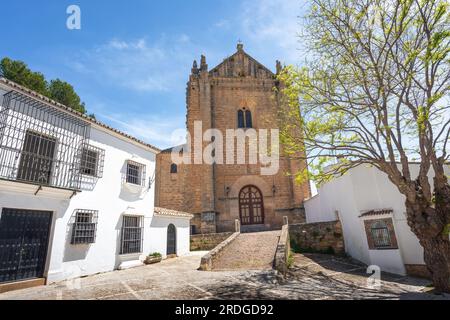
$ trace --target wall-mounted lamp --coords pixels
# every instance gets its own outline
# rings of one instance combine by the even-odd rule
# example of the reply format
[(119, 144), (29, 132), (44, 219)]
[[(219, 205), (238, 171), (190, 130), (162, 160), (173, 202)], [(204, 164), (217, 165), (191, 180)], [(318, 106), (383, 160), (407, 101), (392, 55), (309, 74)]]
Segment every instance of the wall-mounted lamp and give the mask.
[(272, 192), (274, 196), (276, 192), (276, 188), (275, 184), (273, 184), (272, 188)]
[(225, 188), (226, 195), (228, 196), (230, 192), (230, 188), (231, 187), (227, 186)]

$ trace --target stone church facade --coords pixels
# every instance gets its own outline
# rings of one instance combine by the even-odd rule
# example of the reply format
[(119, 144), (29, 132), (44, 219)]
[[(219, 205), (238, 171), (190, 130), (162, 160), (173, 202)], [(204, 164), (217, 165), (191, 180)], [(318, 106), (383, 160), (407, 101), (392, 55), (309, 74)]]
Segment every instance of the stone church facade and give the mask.
[[(288, 216), (291, 222), (305, 222), (303, 200), (310, 197), (310, 187), (308, 182), (298, 185), (290, 174), (306, 168), (306, 162), (287, 158), (280, 152), (279, 171), (273, 175), (261, 175), (261, 164), (222, 164), (193, 164), (173, 164), (171, 155), (173, 147), (157, 154), (156, 185), (156, 206), (192, 213), (195, 217), (191, 222), (191, 233), (209, 233), (233, 231), (235, 218), (240, 220), (243, 231), (279, 229), (283, 222), (283, 216)], [(277, 114), (280, 99), (274, 91), (274, 87), (279, 86), (274, 73), (254, 59), (244, 51), (242, 44), (238, 44), (236, 52), (210, 71), (203, 55), (199, 66), (194, 63), (187, 87), (187, 132), (194, 138), (194, 121), (201, 121), (203, 132), (210, 128), (218, 128), (224, 135), (227, 129), (247, 128), (262, 129), (274, 129), (278, 127)], [(185, 148), (184, 152), (191, 160), (194, 156)], [(277, 61), (277, 73), (282, 69)], [(194, 141), (190, 141), (192, 151)], [(203, 142), (203, 147), (211, 143)]]

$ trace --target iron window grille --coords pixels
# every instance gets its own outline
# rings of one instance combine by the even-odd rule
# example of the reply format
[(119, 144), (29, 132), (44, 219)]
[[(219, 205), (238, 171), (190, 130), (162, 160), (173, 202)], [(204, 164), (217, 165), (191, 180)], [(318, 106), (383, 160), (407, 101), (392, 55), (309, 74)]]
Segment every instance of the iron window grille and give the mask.
[(123, 219), (121, 235), (121, 247), (120, 254), (126, 254), (141, 253), (142, 251), (143, 236), (144, 222), (144, 216), (123, 216)]
[(370, 229), (374, 246), (376, 248), (387, 248), (392, 247), (392, 243), (389, 230), (385, 222), (383, 221), (377, 221), (372, 224)]
[(78, 244), (90, 244), (95, 243), (98, 217), (98, 211), (94, 210), (77, 210), (75, 216), (75, 220), (73, 226), (72, 236), (71, 240), (71, 244), (75, 245)]
[(88, 142), (90, 133), (90, 124), (66, 111), (47, 104), (29, 96), (13, 90), (1, 96), (0, 103), (0, 178), (10, 180), (74, 190), (80, 190), (82, 176), (79, 170), (80, 160), (79, 154), (80, 148)]
[(132, 184), (142, 186), (146, 185), (145, 184), (145, 178), (146, 174), (145, 169), (146, 168), (143, 164), (132, 161), (127, 161), (126, 176), (126, 182)]
[(81, 174), (94, 177), (101, 178), (103, 175), (104, 162), (105, 152), (104, 150), (90, 145), (86, 145), (82, 147), (81, 153), (80, 170)]

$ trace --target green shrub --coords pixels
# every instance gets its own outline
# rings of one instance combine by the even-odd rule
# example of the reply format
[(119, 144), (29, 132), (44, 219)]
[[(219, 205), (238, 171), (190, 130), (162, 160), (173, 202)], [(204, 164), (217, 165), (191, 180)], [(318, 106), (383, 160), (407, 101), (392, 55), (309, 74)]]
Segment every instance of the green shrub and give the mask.
[(148, 255), (150, 257), (159, 258), (163, 256), (159, 253), (159, 252), (155, 252)]
[(294, 262), (294, 255), (292, 251), (292, 249), (289, 253), (287, 261), (287, 268), (291, 268), (293, 266)]

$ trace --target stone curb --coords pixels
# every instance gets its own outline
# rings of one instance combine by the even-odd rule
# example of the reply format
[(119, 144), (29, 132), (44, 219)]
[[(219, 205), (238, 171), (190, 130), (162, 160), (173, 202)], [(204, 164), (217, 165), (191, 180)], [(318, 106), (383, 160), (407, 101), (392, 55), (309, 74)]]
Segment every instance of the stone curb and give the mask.
[(240, 232), (235, 232), (229, 237), (218, 245), (212, 250), (201, 258), (201, 262), (200, 265), (199, 270), (206, 271), (211, 271), (213, 267), (214, 262), (216, 261), (223, 250), (240, 235)]
[(288, 224), (283, 225), (279, 240), (277, 245), (274, 262), (274, 268), (283, 276), (285, 276), (288, 270), (288, 266), (287, 264), (290, 252), (290, 247), (289, 228)]

